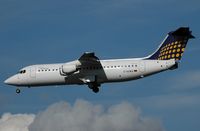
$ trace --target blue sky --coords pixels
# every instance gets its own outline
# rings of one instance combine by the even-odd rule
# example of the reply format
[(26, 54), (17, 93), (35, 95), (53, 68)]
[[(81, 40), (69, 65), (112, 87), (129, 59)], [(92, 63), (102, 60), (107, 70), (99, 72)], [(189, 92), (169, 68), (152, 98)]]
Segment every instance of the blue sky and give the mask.
[[(0, 44), (1, 48), (0, 57), (1, 62), (0, 67), (1, 72), (0, 79), (0, 115), (6, 112), (17, 113), (37, 113), (52, 104), (61, 101), (66, 101), (73, 104), (78, 99), (83, 99), (96, 104), (103, 104), (105, 107), (125, 101), (132, 103), (140, 108), (145, 116), (151, 116), (160, 119), (165, 129), (173, 131), (179, 130), (184, 131), (192, 130), (197, 131), (200, 127), (200, 100), (200, 63), (199, 59), (200, 51), (199, 39), (200, 29), (199, 25), (200, 21), (199, 15), (200, 11), (200, 2), (197, 0), (184, 1), (178, 0), (161, 1), (155, 0), (100, 0), (87, 0), (83, 1), (79, 0), (42, 0), (38, 1), (22, 0), (0, 0)], [(95, 94), (85, 86), (60, 86), (56, 87), (23, 89), (20, 95), (15, 94), (15, 88), (10, 86), (4, 85), (3, 81), (8, 77), (14, 74), (21, 68), (28, 65), (35, 64), (65, 62), (79, 58), (84, 51), (94, 51), (100, 59), (117, 58), (142, 57), (147, 55), (153, 52), (164, 38), (168, 32), (174, 30), (181, 26), (189, 26), (196, 38), (190, 41), (185, 52), (179, 69), (177, 70), (164, 72), (150, 77), (135, 81), (102, 85), (100, 93)]]

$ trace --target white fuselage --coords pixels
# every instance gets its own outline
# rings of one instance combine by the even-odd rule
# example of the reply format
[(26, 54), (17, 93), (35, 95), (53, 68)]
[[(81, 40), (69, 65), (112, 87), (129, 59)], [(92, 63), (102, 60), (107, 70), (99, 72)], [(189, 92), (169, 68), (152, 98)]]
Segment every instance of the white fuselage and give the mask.
[[(27, 72), (23, 73), (19, 73), (11, 77), (6, 81), (9, 82), (12, 86), (11, 80), (12, 78), (13, 85), (22, 86), (26, 86), (30, 87), (34, 86), (57, 85), (80, 84), (85, 84), (90, 83), (95, 81), (96, 82), (102, 84), (102, 83), (115, 82), (120, 82), (138, 79), (141, 78), (160, 72), (173, 68), (173, 67), (176, 63), (174, 59), (166, 60), (153, 60), (133, 59), (114, 59), (110, 60), (101, 60), (99, 61), (100, 65), (94, 64), (85, 64), (85, 65), (79, 62), (79, 60), (71, 61), (73, 62), (54, 64), (46, 64), (34, 65), (26, 67), (20, 70), (24, 70)], [(67, 74), (63, 73), (62, 69), (64, 64), (71, 65), (75, 65), (79, 69), (74, 72), (70, 74)]]

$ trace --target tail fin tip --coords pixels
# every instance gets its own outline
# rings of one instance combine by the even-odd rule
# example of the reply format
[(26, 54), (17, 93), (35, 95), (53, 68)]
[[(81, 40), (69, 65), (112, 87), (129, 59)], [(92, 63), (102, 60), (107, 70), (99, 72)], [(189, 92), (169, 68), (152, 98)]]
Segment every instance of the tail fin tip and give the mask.
[(174, 59), (178, 61), (179, 60), (180, 60), (185, 50), (185, 48), (189, 39), (196, 38), (192, 35), (192, 31), (189, 30), (189, 27), (181, 27), (177, 29), (177, 30), (169, 32), (168, 35), (155, 52), (147, 57), (147, 59), (162, 60)]
[(170, 33), (174, 36), (182, 36), (190, 38), (188, 39), (192, 38), (196, 38), (192, 35), (192, 31), (189, 30), (189, 27), (181, 27), (176, 30), (169, 33), (170, 35)]

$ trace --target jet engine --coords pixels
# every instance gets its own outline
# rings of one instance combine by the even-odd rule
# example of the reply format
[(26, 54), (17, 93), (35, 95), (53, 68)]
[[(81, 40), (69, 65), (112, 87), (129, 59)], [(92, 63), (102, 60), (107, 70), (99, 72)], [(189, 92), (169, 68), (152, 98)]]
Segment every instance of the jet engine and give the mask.
[(69, 75), (79, 70), (77, 69), (76, 65), (72, 64), (63, 64), (62, 67), (62, 73), (68, 75)]

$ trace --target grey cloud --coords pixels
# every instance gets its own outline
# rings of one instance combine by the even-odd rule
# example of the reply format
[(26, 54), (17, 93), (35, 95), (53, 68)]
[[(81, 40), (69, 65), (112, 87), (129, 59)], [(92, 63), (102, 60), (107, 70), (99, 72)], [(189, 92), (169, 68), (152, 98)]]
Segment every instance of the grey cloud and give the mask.
[(199, 87), (200, 87), (200, 71), (198, 70), (192, 70), (176, 76), (169, 80), (171, 83), (175, 83), (170, 87), (173, 89), (181, 89), (181, 90), (194, 88)]
[(123, 103), (111, 106), (105, 109), (102, 105), (96, 105), (83, 100), (77, 100), (74, 105), (72, 105), (66, 102), (62, 102), (56, 103), (50, 106), (45, 110), (41, 112), (36, 115), (30, 114), (15, 114), (15, 115), (7, 113), (2, 116), (0, 120), (0, 131), (59, 131), (112, 131), (160, 131), (164, 130), (159, 120), (142, 116), (140, 109), (127, 102), (123, 102)]
[(152, 96), (150, 97), (138, 98), (137, 101), (139, 101), (141, 104), (151, 108), (152, 109), (162, 109), (166, 110), (177, 109), (184, 109), (193, 107), (200, 104), (199, 100), (200, 98), (199, 94), (191, 94), (193, 95), (185, 94), (167, 94), (165, 95)]

